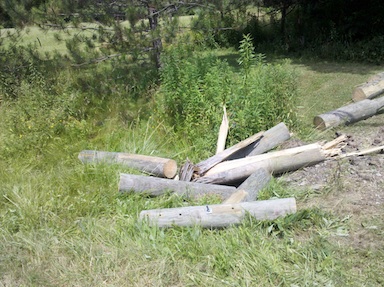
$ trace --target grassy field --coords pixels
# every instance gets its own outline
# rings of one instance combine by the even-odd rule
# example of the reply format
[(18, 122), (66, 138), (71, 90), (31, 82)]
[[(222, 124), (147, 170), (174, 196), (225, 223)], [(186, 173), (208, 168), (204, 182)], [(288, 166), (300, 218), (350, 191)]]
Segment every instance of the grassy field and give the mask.
[[(296, 214), (272, 221), (258, 222), (249, 218), (239, 226), (218, 230), (206, 230), (198, 227), (163, 229), (148, 226), (138, 221), (138, 213), (144, 209), (175, 207), (216, 202), (213, 197), (194, 202), (187, 202), (173, 195), (150, 198), (132, 193), (119, 195), (117, 188), (120, 172), (135, 172), (117, 165), (83, 165), (77, 158), (79, 151), (86, 149), (121, 151), (175, 158), (179, 164), (188, 157), (194, 159), (194, 146), (175, 138), (172, 130), (153, 120), (135, 122), (126, 124), (111, 106), (106, 108), (102, 125), (95, 124), (93, 119), (71, 122), (71, 132), (51, 140), (42, 153), (15, 154), (12, 158), (3, 158), (0, 163), (0, 286), (382, 286), (384, 282), (380, 244), (355, 250), (348, 244), (337, 244), (334, 238), (345, 236), (344, 230), (351, 228), (347, 218), (335, 212), (314, 207), (306, 207), (307, 200), (319, 196), (315, 190), (306, 191), (290, 189), (275, 181), (261, 194), (262, 198), (295, 196), (300, 208)], [(328, 133), (319, 133), (312, 128), (313, 116), (349, 103), (353, 87), (365, 81), (384, 67), (348, 63), (314, 62), (290, 58), (290, 66), (297, 71), (299, 88), (297, 109), (300, 119), (300, 130), (296, 131), (296, 136), (310, 140), (330, 138)], [(44, 50), (45, 44), (52, 50), (52, 41), (48, 34), (41, 35), (33, 29), (29, 35), (31, 42), (38, 38)], [(236, 54), (231, 49), (217, 52), (233, 64)], [(0, 117), (6, 116), (11, 107), (4, 103), (0, 107)], [(0, 142), (4, 140), (5, 129), (10, 127), (0, 122)]]

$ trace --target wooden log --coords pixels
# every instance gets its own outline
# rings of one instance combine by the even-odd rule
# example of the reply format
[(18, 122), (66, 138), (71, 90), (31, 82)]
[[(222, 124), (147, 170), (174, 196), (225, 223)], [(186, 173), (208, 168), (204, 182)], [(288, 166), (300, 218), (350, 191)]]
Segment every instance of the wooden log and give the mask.
[(262, 138), (264, 132), (260, 132), (252, 136), (221, 152), (195, 165), (196, 170), (198, 175), (202, 175), (203, 174), (217, 164), (228, 158), (230, 156), (236, 152), (252, 144), (253, 144)]
[(252, 156), (265, 153), (266, 152), (271, 150), (290, 138), (291, 136), (289, 130), (286, 125), (282, 122), (277, 125), (266, 131), (263, 135), (258, 144), (248, 155), (248, 156)]
[(171, 191), (181, 196), (194, 199), (206, 195), (217, 195), (223, 200), (227, 199), (236, 191), (236, 187), (230, 186), (216, 185), (182, 181), (176, 181), (168, 179), (128, 174), (121, 173), (120, 176), (119, 186), (118, 188), (120, 192), (134, 191), (140, 193), (145, 193), (152, 196), (157, 196), (165, 194), (167, 192)]
[(184, 181), (191, 181), (192, 177), (193, 177), (194, 169), (194, 165), (187, 159), (183, 166), (180, 168), (179, 175), (179, 180)]
[(371, 99), (376, 97), (383, 93), (384, 93), (384, 73), (379, 73), (381, 74), (376, 75), (373, 79), (367, 82), (356, 87), (353, 91), (352, 98), (354, 102), (357, 102), (366, 99)]
[(238, 224), (244, 219), (247, 213), (259, 220), (272, 220), (284, 215), (295, 213), (296, 211), (296, 202), (294, 198), (288, 198), (284, 199), (280, 199), (239, 203), (235, 204), (226, 204), (184, 207), (167, 209), (145, 210), (140, 212), (140, 220), (147, 221), (150, 225), (154, 225), (159, 227), (188, 226), (200, 225), (206, 228), (220, 228)]
[(246, 190), (238, 190), (234, 193), (222, 203), (225, 204), (232, 204), (239, 203), (245, 201), (244, 199), (248, 196), (248, 192), (244, 191)]
[(292, 171), (308, 166), (316, 164), (323, 161), (327, 158), (325, 153), (319, 144), (312, 144), (294, 148), (278, 151), (268, 153), (231, 161), (222, 162), (211, 169), (202, 177), (195, 180), (196, 182), (200, 182), (222, 184), (237, 182), (244, 179), (254, 173), (257, 169), (262, 168), (274, 174), (280, 174), (285, 172)]
[(112, 152), (89, 150), (85, 150), (80, 152), (78, 158), (84, 163), (97, 162), (117, 163), (139, 170), (146, 173), (160, 177), (170, 178), (174, 178), (177, 172), (177, 164), (175, 160), (170, 159), (151, 156), (132, 154), (119, 152)]
[(384, 107), (384, 97), (382, 97), (377, 99), (373, 100), (366, 99), (340, 108), (336, 110), (323, 114), (319, 115), (314, 118), (314, 124), (318, 129), (322, 130), (344, 124), (348, 125), (358, 121), (366, 119), (376, 114), (381, 109)]
[(247, 195), (243, 198), (242, 202), (248, 201), (249, 202), (257, 200), (257, 198), (259, 191), (266, 187), (272, 178), (272, 174), (264, 168), (260, 167), (255, 170), (238, 188), (238, 190), (243, 190), (247, 192)]
[(225, 145), (228, 133), (229, 127), (228, 119), (225, 104), (223, 107), (223, 117), (222, 122), (220, 126), (217, 144), (217, 148), (216, 153), (217, 154), (225, 150)]

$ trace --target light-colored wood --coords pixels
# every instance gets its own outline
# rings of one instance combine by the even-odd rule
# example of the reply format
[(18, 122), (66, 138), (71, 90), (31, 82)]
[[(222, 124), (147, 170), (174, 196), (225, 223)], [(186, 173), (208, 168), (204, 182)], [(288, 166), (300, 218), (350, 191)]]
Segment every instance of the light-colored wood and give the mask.
[(232, 186), (228, 186), (209, 184), (205, 184), (192, 182), (171, 180), (169, 179), (146, 176), (127, 174), (122, 173), (120, 176), (119, 186), (118, 188), (120, 192), (126, 192), (133, 191), (139, 193), (144, 193), (153, 196), (157, 196), (165, 194), (167, 192), (172, 192), (185, 197), (195, 199), (207, 195), (217, 195), (223, 200), (229, 198), (236, 190), (236, 188)]
[(381, 109), (384, 107), (384, 97), (372, 100), (367, 99), (354, 103), (348, 105), (327, 113), (319, 115), (314, 118), (314, 124), (317, 129), (323, 130), (340, 125), (344, 124), (348, 125), (358, 121), (366, 119), (376, 114)]
[(187, 159), (183, 166), (180, 168), (179, 175), (179, 180), (184, 181), (191, 181), (192, 177), (193, 177), (194, 169), (194, 165)]
[(282, 122), (272, 128), (268, 130), (263, 134), (263, 138), (261, 138), (257, 146), (250, 152), (248, 156), (252, 156), (265, 153), (266, 152), (271, 150), (290, 138), (291, 135), (286, 125)]
[(366, 99), (371, 99), (376, 97), (384, 93), (384, 72), (377, 75), (372, 79), (365, 83), (358, 86), (353, 90), (353, 94), (352, 97), (353, 101), (356, 102)]
[(216, 154), (217, 154), (225, 150), (225, 146), (229, 128), (229, 124), (227, 114), (225, 104), (223, 107), (223, 114), (222, 123), (221, 123), (218, 137)]
[(275, 174), (280, 174), (285, 172), (292, 171), (324, 161), (326, 159), (326, 155), (319, 144), (312, 144), (294, 148), (278, 151), (268, 153), (231, 161), (222, 162), (211, 169), (202, 177), (195, 180), (197, 182), (214, 182), (218, 184), (226, 184), (243, 180), (260, 168), (263, 168), (269, 172)]
[(145, 210), (140, 212), (140, 219), (146, 221), (151, 225), (155, 225), (159, 227), (186, 226), (190, 226), (199, 225), (206, 228), (220, 228), (238, 224), (242, 221), (247, 213), (259, 220), (272, 220), (285, 215), (295, 213), (296, 211), (296, 202), (294, 198), (287, 198), (285, 199), (266, 200), (264, 201), (246, 202), (234, 204), (207, 205), (203, 206), (195, 206), (167, 209)]
[(327, 142), (321, 147), (325, 150), (329, 150), (337, 147), (342, 144), (344, 146), (345, 141), (348, 139), (347, 135), (342, 135), (329, 142)]
[(335, 158), (342, 158), (354, 156), (360, 156), (375, 153), (382, 152), (384, 149), (384, 145), (382, 146), (374, 147), (369, 149), (361, 150), (363, 151), (352, 152), (340, 155), (337, 157)]
[(89, 150), (85, 150), (80, 152), (78, 158), (84, 163), (90, 163), (92, 162), (96, 163), (100, 162), (115, 163), (121, 164), (155, 176), (170, 178), (174, 178), (177, 172), (177, 164), (175, 160), (170, 159), (151, 156), (134, 154), (125, 153), (119, 152), (112, 152)]
[(233, 204), (243, 202), (246, 197), (248, 196), (248, 192), (244, 191), (246, 190), (238, 190), (234, 193), (227, 199), (222, 203), (224, 204)]
[(238, 188), (238, 190), (243, 190), (247, 192), (247, 196), (241, 201), (243, 202), (247, 201), (249, 202), (257, 200), (258, 194), (264, 187), (266, 187), (272, 178), (272, 174), (264, 168), (260, 167), (261, 168), (258, 168), (247, 178), (244, 181)]
[(258, 141), (262, 137), (264, 132), (260, 132), (256, 134), (221, 152), (195, 165), (196, 171), (198, 175), (202, 175), (203, 174), (217, 164), (221, 162), (233, 154), (241, 149), (246, 147)]

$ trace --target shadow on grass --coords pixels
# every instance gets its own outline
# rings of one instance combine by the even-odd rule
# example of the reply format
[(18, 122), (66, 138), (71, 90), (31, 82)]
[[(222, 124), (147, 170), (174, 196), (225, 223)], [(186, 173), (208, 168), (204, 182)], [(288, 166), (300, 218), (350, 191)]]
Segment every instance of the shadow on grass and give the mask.
[[(263, 53), (266, 55), (266, 62), (276, 64), (281, 63), (286, 60), (289, 60), (293, 65), (304, 66), (311, 70), (315, 72), (331, 74), (334, 73), (352, 74), (361, 75), (372, 75), (384, 70), (384, 65), (377, 65), (371, 64), (342, 61), (338, 62), (321, 59), (316, 59), (316, 55), (312, 58), (307, 56), (305, 57), (294, 54)], [(237, 61), (239, 55), (235, 52), (230, 52), (217, 57), (221, 60), (225, 60), (236, 72), (240, 70), (240, 67)], [(368, 81), (369, 76), (367, 78)]]

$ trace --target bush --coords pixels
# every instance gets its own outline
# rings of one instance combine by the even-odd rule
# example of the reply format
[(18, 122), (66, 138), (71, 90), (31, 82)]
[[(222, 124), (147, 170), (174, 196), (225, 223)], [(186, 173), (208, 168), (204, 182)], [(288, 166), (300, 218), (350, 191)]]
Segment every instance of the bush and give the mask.
[(164, 67), (161, 72), (161, 87), (156, 99), (161, 117), (184, 137), (188, 139), (204, 151), (215, 149), (217, 135), (222, 117), (222, 106), (226, 104), (230, 123), (230, 130), (228, 140), (230, 145), (257, 132), (271, 127), (282, 121), (291, 126), (295, 124), (295, 116), (293, 110), (294, 101), (296, 93), (296, 78), (294, 74), (285, 63), (276, 65), (263, 63), (264, 55), (254, 55), (251, 36), (244, 38), (240, 46), (240, 61), (241, 73), (236, 73), (227, 63), (208, 53), (193, 53), (182, 45), (169, 48), (163, 58)]

